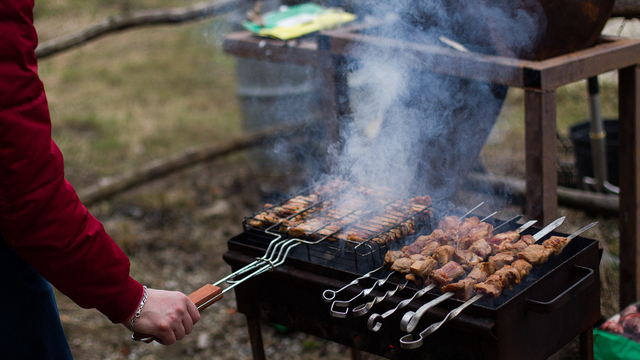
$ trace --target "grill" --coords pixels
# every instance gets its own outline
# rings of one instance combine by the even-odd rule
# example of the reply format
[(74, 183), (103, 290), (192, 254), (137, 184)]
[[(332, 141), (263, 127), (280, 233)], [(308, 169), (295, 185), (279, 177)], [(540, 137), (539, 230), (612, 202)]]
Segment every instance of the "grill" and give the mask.
[[(370, 353), (392, 359), (543, 359), (552, 355), (577, 336), (581, 336), (583, 357), (588, 358), (592, 347), (591, 328), (600, 316), (599, 284), (598, 275), (599, 254), (597, 241), (579, 236), (570, 242), (560, 255), (551, 258), (541, 267), (533, 270), (523, 281), (494, 300), (480, 299), (434, 333), (424, 338), (422, 346), (415, 349), (403, 349), (399, 339), (406, 335), (398, 326), (403, 315), (442, 295), (437, 288), (423, 295), (384, 320), (381, 329), (374, 333), (367, 326), (368, 316), (354, 316), (353, 311), (347, 311), (343, 317), (330, 316), (332, 305), (322, 300), (324, 290), (346, 288), (338, 293), (339, 300), (350, 299), (391, 275), (387, 269), (377, 269), (386, 251), (398, 248), (412, 241), (421, 231), (430, 232), (436, 220), (446, 207), (437, 205), (427, 206), (398, 220), (396, 227), (411, 220), (417, 225), (412, 233), (391, 242), (375, 241), (395, 227), (390, 225), (380, 232), (371, 231), (370, 237), (362, 241), (349, 240), (345, 234), (381, 214), (371, 211), (359, 213), (358, 220), (348, 221), (345, 227), (329, 232), (320, 227), (301, 240), (305, 245), (292, 248), (283, 264), (235, 287), (238, 311), (246, 315), (255, 359), (265, 358), (261, 342), (260, 319), (275, 323)], [(260, 215), (263, 211), (245, 219), (243, 232), (230, 239), (224, 259), (236, 271), (264, 254), (274, 238), (285, 237), (290, 229), (277, 222), (265, 221)], [(412, 283), (404, 287), (404, 281), (391, 276), (390, 280), (375, 288), (365, 297), (350, 305), (350, 309), (379, 297), (379, 301), (371, 309), (370, 313), (382, 313), (397, 306), (401, 301), (411, 298), (420, 288)], [(292, 218), (301, 214), (326, 214), (344, 198), (351, 199), (358, 196), (352, 190), (339, 191), (317, 200), (287, 216)], [(430, 309), (422, 316), (414, 334), (443, 319), (452, 310), (461, 305), (461, 301), (451, 298)], [(517, 225), (508, 223), (501, 230), (513, 230)], [(285, 201), (266, 208), (273, 209), (287, 205)], [(540, 229), (530, 228), (522, 234), (533, 234)], [(387, 200), (381, 208), (386, 209), (395, 200)], [(497, 226), (504, 223), (499, 220), (487, 220)], [(372, 271), (371, 276), (362, 278), (363, 274)], [(340, 218), (331, 218), (330, 224), (336, 222)], [(566, 234), (551, 232), (562, 237)], [(347, 286), (359, 278), (355, 285)]]

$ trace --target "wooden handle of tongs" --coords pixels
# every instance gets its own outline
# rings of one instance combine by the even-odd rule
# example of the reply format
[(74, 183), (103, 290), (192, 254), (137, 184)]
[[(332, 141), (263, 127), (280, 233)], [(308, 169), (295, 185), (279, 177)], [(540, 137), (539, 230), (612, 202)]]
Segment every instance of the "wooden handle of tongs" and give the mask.
[[(210, 284), (206, 284), (200, 288), (189, 295), (188, 298), (195, 304), (199, 311), (201, 311), (223, 298), (222, 291), (220, 287)], [(139, 333), (134, 333), (132, 336), (133, 340), (149, 343), (157, 339), (153, 336)]]

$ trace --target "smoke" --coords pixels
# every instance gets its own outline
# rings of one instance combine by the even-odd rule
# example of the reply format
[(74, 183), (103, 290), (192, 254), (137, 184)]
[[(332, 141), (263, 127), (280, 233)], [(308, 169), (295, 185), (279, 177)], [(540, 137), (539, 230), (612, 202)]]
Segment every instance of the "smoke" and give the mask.
[[(415, 195), (428, 194), (435, 198), (452, 196), (457, 191), (476, 160), (498, 116), (507, 91), (505, 86), (440, 74), (428, 71), (428, 65), (437, 60), (426, 54), (417, 62), (416, 57), (395, 48), (385, 53), (379, 47), (364, 43), (357, 43), (350, 50), (353, 57), (359, 59), (358, 78), (366, 79), (368, 92), (353, 107), (353, 119), (341, 133), (343, 147), (334, 162), (336, 175), (370, 186), (386, 186), (401, 195)], [(540, 4), (532, 0), (517, 1), (493, 0), (381, 1), (371, 1), (367, 12), (377, 19), (391, 19), (386, 25), (370, 30), (369, 34), (392, 40), (397, 43), (415, 43), (445, 47), (442, 37), (455, 41), (473, 52), (514, 57), (530, 57), (544, 32), (546, 20)]]

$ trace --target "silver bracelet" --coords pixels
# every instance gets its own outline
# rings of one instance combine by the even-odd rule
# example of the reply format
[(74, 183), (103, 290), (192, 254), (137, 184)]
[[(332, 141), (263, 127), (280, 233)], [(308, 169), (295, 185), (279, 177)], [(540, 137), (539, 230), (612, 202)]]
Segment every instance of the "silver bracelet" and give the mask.
[(140, 316), (147, 299), (147, 286), (143, 286), (143, 296), (138, 308), (133, 317), (130, 324), (129, 329), (132, 332), (134, 332), (133, 328), (137, 320)]

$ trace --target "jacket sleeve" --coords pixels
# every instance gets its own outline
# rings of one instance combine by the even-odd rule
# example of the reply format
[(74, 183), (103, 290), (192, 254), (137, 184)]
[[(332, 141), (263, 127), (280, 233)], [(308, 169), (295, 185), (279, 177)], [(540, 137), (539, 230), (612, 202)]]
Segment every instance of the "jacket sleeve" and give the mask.
[(134, 312), (142, 293), (142, 286), (129, 275), (129, 259), (105, 231), (101, 223), (90, 214), (80, 201), (73, 187), (65, 180), (62, 154), (51, 138), (51, 122), (43, 85), (38, 76), (35, 52), (37, 37), (33, 23), (33, 0), (0, 1), (0, 233), (7, 245), (13, 249), (60, 291), (84, 308), (96, 308), (115, 323), (123, 322)]

